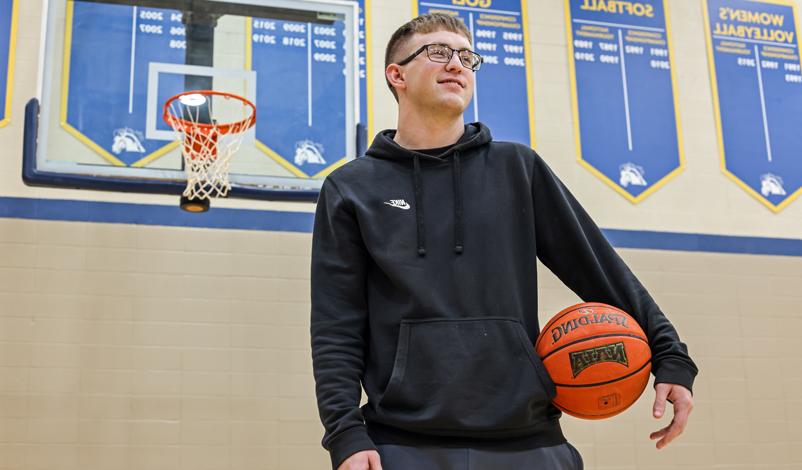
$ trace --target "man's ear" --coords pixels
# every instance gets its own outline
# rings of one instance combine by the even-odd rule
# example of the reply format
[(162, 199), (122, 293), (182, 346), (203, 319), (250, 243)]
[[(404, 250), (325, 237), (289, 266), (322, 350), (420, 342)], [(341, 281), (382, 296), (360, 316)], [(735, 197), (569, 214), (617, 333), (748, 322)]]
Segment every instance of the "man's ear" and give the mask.
[(396, 90), (405, 89), (406, 85), (405, 80), (405, 76), (402, 67), (396, 64), (389, 64), (385, 71), (385, 75), (387, 80)]

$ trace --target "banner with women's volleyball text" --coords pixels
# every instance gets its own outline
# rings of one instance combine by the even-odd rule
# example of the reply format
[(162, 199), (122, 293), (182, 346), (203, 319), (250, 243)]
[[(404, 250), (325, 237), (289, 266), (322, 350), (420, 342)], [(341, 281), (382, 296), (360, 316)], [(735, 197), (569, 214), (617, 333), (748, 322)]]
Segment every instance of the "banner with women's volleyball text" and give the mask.
[(802, 192), (802, 161), (799, 157), (802, 141), (802, 71), (795, 6), (792, 2), (729, 0), (705, 0), (704, 5), (708, 55), (714, 101), (721, 166), (726, 175), (772, 211), (779, 212)]

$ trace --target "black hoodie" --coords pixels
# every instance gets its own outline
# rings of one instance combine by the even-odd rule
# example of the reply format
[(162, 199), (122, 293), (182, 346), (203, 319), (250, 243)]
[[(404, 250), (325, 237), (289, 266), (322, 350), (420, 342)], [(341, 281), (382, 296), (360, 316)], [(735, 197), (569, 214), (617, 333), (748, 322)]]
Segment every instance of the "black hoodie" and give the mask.
[[(404, 149), (393, 141), (395, 130), (381, 131), (366, 154), (329, 174), (321, 188), (314, 224), (311, 272), (311, 343), (319, 413), (325, 429), (322, 445), (330, 451), (333, 468), (356, 451), (371, 449), (378, 443), (431, 444), (528, 448), (564, 443), (559, 424), (560, 413), (550, 402), (556, 389), (532, 346), (538, 335), (536, 257), (540, 260), (583, 300), (611, 304), (633, 315), (649, 337), (656, 381), (680, 384), (690, 389), (697, 370), (674, 328), (572, 195), (533, 149), (514, 143), (493, 141), (487, 126), (474, 122), (457, 144), (436, 156)], [(369, 400), (360, 409), (361, 385)]]

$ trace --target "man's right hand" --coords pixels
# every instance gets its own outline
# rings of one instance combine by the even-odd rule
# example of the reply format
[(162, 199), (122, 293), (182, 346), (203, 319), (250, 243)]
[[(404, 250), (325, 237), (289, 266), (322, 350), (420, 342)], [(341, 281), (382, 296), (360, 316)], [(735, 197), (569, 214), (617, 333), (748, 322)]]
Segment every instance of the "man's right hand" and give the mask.
[(374, 450), (364, 450), (356, 453), (347, 458), (338, 468), (337, 470), (382, 470), (379, 453)]

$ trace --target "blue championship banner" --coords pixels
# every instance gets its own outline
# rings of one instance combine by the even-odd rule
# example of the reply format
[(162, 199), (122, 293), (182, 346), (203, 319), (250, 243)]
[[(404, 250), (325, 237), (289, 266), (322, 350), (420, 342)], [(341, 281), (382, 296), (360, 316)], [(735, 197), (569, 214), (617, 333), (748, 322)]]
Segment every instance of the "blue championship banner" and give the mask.
[[(64, 67), (62, 85), (61, 123), (65, 129), (113, 165), (122, 166), (145, 166), (175, 147), (178, 143), (145, 139), (148, 77), (149, 62), (185, 64), (185, 29), (181, 21), (181, 12), (172, 10), (100, 3), (67, 1)], [(183, 91), (183, 81), (174, 76), (173, 83), (165, 89), (169, 96)]]
[(11, 102), (13, 79), (14, 57), (17, 20), (17, 0), (0, 0), (0, 127), (5, 126), (10, 121)]
[(774, 212), (779, 212), (802, 192), (802, 160), (799, 156), (802, 145), (802, 67), (800, 61), (798, 31), (794, 2), (767, 2), (736, 0), (706, 0), (704, 9), (712, 87), (715, 104), (720, 156), (723, 171), (740, 186)]
[(484, 57), (484, 61), (476, 76), (473, 100), (465, 111), (465, 122), (481, 121), (489, 126), (496, 140), (512, 141), (535, 146), (530, 69), (528, 54), (528, 44), (526, 0), (413, 0), (413, 16), (434, 12), (440, 12), (460, 17), (469, 28), (473, 37), (473, 49)]
[(664, 0), (565, 0), (576, 146), (580, 163), (607, 184), (633, 203), (638, 203), (684, 169), (680, 127), (677, 112), (669, 20)]
[(341, 21), (328, 24), (288, 21), (263, 18), (252, 18), (250, 28), (250, 44), (247, 63), (257, 74), (257, 108), (260, 114), (255, 129), (257, 147), (296, 176), (302, 178), (321, 178), (346, 161), (345, 120), (344, 26)]
[(373, 133), (372, 110), (372, 82), (368, 79), (371, 69), (371, 35), (370, 0), (359, 0), (358, 39), (359, 82), (360, 96), (360, 121), (367, 126), (368, 142), (372, 141)]

